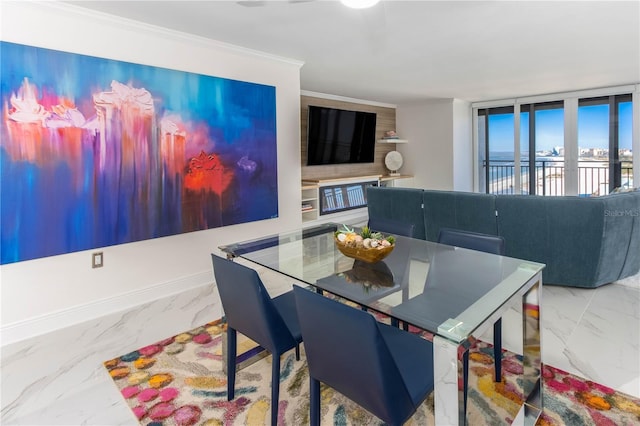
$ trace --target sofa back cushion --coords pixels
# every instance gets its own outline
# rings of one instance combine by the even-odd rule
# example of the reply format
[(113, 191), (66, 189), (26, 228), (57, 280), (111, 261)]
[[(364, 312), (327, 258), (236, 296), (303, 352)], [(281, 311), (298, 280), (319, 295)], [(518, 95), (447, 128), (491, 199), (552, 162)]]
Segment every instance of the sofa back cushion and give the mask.
[(430, 241), (437, 241), (440, 228), (449, 228), (493, 235), (497, 235), (496, 208), (495, 204), (496, 196), (488, 194), (450, 191), (425, 190), (423, 194), (424, 208), (424, 217), (426, 233), (426, 239)]
[(424, 217), (422, 205), (423, 201), (422, 193), (422, 189), (406, 188), (367, 187), (367, 201), (369, 218), (391, 219), (407, 223), (413, 224), (414, 228), (413, 232), (414, 238), (425, 239)]
[(587, 199), (575, 197), (553, 197), (521, 195), (502, 195), (497, 198), (498, 220), (499, 234), (505, 238), (507, 256), (544, 263), (548, 266), (543, 270), (543, 279), (544, 283), (563, 284), (571, 283), (590, 287), (595, 276), (599, 266), (603, 232), (603, 214), (601, 203), (589, 203)]

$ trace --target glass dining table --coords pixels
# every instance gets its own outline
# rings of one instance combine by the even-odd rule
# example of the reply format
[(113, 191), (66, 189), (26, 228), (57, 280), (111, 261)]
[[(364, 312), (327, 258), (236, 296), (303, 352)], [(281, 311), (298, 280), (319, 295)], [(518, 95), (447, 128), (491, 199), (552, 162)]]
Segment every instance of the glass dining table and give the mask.
[(534, 425), (542, 410), (540, 323), (540, 306), (543, 264), (481, 252), (395, 235), (395, 246), (392, 252), (381, 261), (370, 263), (345, 256), (337, 249), (334, 234), (342, 225), (329, 223), (310, 228), (301, 229), (219, 247), (229, 258), (239, 257), (313, 287), (318, 292), (326, 292), (366, 308), (389, 316), (392, 324), (412, 325), (427, 332), (426, 336), (432, 337), (434, 353), (434, 405), (435, 425), (467, 424), (467, 418), (462, 387), (458, 385), (465, 368), (463, 358), (474, 340), (486, 331), (511, 308), (522, 314), (522, 342), (521, 353), (523, 362), (521, 407), (513, 423)]

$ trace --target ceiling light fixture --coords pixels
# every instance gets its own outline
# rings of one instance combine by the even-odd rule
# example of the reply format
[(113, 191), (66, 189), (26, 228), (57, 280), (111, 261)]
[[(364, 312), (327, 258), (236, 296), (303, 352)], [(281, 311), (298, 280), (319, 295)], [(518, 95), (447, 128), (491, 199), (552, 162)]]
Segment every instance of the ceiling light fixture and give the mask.
[(348, 7), (356, 9), (362, 9), (371, 7), (378, 3), (381, 0), (340, 0), (342, 4)]

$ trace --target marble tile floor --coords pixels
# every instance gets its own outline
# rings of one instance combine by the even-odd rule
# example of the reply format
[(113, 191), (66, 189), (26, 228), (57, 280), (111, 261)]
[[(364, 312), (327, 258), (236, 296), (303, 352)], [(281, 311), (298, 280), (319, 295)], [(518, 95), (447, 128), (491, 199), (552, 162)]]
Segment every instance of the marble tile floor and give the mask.
[[(542, 332), (543, 362), (640, 398), (640, 274), (633, 277), (595, 289), (581, 289), (552, 286), (544, 286), (541, 309), (542, 317)], [(85, 386), (81, 392), (69, 393), (46, 406), (22, 416), (10, 416), (5, 411), (7, 401), (3, 401), (2, 425), (133, 425), (138, 424), (107, 374), (100, 371), (102, 367), (98, 365), (90, 386)], [(135, 322), (139, 315), (132, 313), (119, 316), (118, 327), (136, 327)], [(267, 273), (263, 277), (270, 292), (277, 294), (287, 290), (286, 286), (274, 289), (272, 283), (283, 281), (274, 279)], [(142, 337), (145, 333), (135, 332), (140, 339), (138, 347), (151, 343)], [(505, 348), (508, 342), (510, 331), (504, 328)], [(168, 308), (166, 303), (157, 309), (165, 314)], [(108, 351), (104, 351), (104, 361), (114, 355)], [(155, 312), (153, 306), (146, 306), (145, 312)], [(99, 357), (95, 357), (95, 349), (87, 349), (93, 354), (94, 363)], [(139, 342), (130, 342), (129, 346)]]

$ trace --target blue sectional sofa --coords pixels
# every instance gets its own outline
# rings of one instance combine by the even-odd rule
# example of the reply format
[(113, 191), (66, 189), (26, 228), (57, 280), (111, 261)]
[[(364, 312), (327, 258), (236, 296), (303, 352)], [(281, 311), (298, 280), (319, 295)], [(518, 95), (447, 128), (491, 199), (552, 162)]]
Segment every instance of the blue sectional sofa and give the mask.
[(367, 197), (369, 218), (382, 218), (399, 220), (413, 223), (415, 237), (435, 242), (441, 227), (467, 230), (505, 237), (507, 256), (544, 263), (543, 282), (549, 284), (593, 288), (636, 274), (640, 271), (640, 191), (586, 198), (569, 196), (553, 197), (518, 195), (496, 195), (450, 191), (425, 190), (408, 188), (369, 187), (367, 191)]

